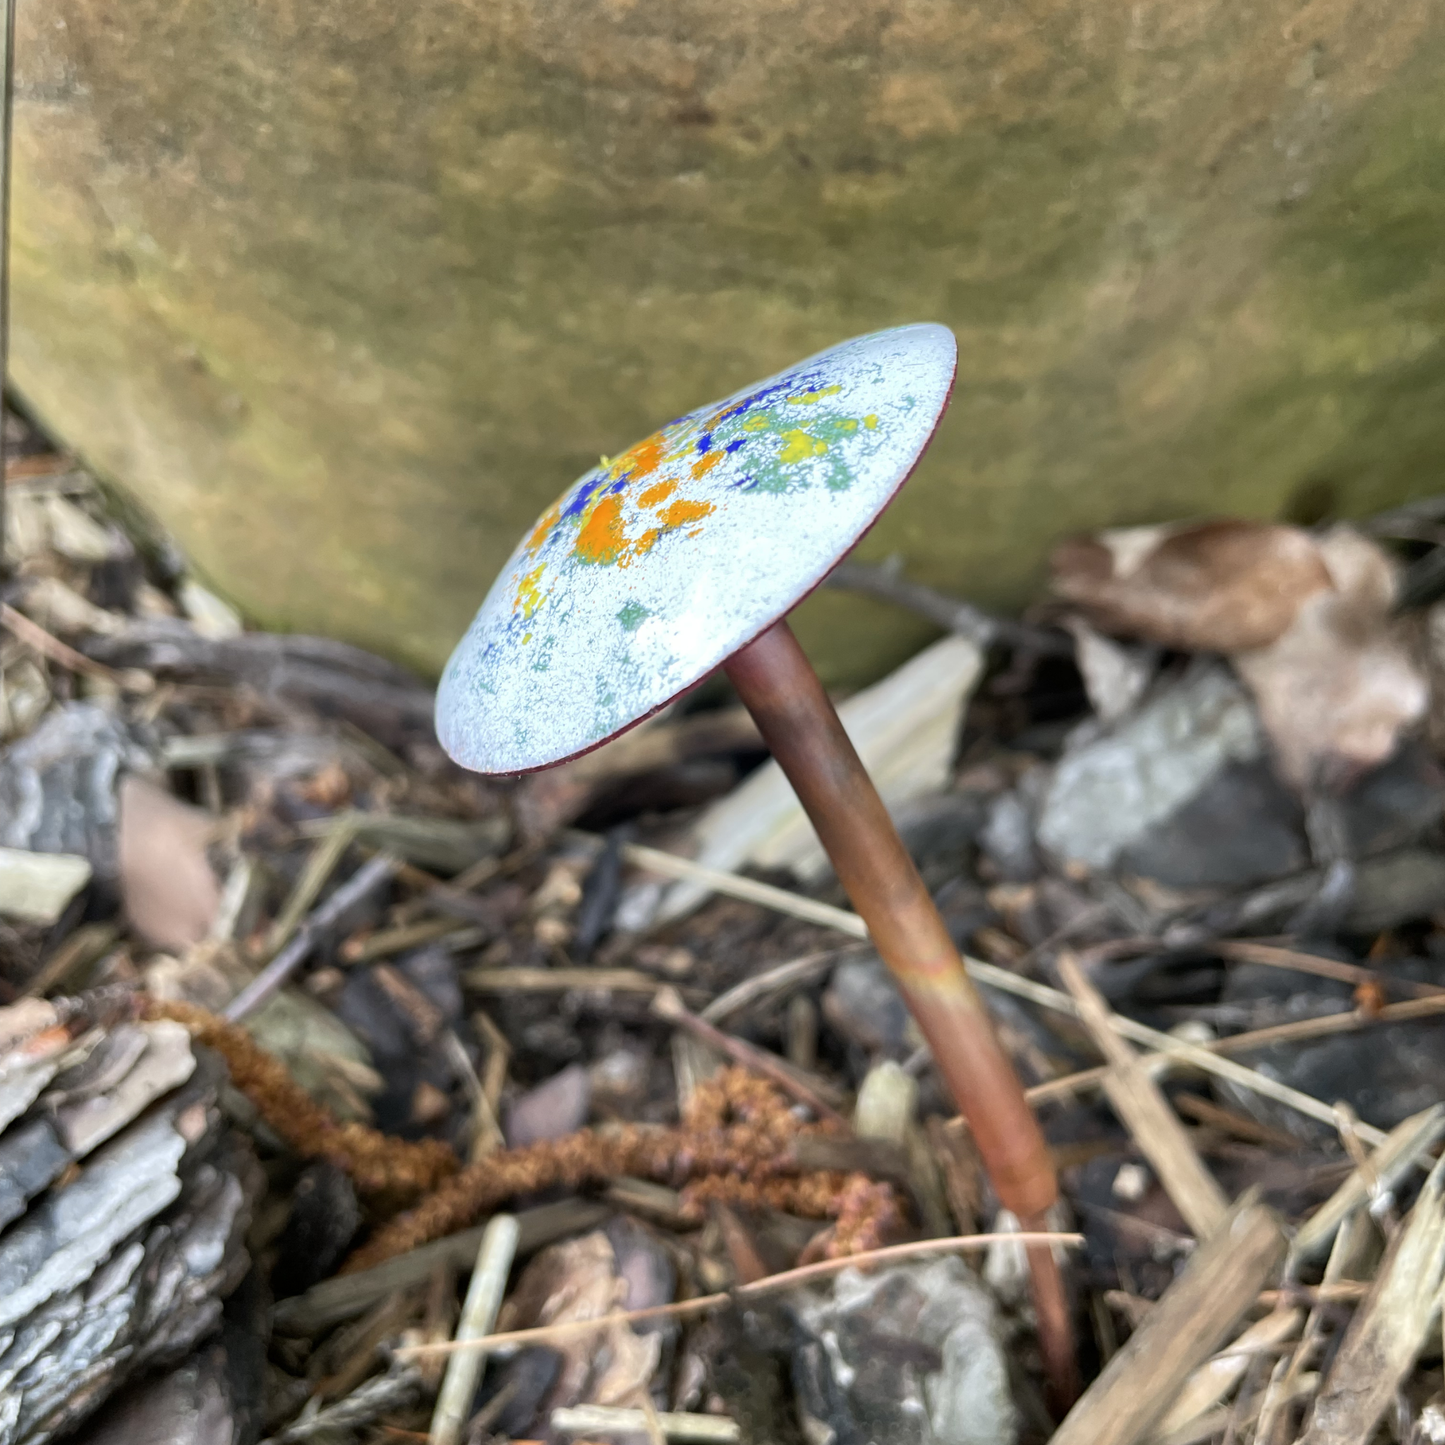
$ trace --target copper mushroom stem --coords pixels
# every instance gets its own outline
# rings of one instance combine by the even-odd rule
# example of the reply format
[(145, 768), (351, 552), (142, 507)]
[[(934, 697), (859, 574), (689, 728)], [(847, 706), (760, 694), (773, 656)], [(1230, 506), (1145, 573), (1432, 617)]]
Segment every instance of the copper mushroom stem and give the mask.
[[(880, 797), (787, 621), (779, 621), (724, 663), (726, 671), (804, 807), (853, 904), (867, 924), (874, 945), (896, 979), (959, 1108), (968, 1121), (998, 1197), (1026, 1229), (1045, 1228), (1043, 1216), (1057, 1198), (1057, 1177), (1040, 1129), (955, 946)], [(1040, 1341), (1056, 1405), (1067, 1404), (1077, 1389), (1071, 1324), (1058, 1267), (1048, 1246), (1029, 1250)]]

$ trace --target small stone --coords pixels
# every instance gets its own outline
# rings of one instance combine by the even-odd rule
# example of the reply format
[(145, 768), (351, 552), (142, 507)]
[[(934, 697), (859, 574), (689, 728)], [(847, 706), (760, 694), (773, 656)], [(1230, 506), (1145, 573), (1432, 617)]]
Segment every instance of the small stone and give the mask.
[(1058, 764), (1044, 800), (1037, 832), (1038, 841), (1061, 859), (1082, 861), (1095, 870), (1111, 868), (1120, 854), (1199, 795), (1228, 763), (1249, 763), (1263, 756), (1263, 743), (1255, 712), (1239, 683), (1221, 665), (1195, 669), (1171, 685), (1160, 689), (1136, 712), (1102, 736), (1093, 725)]
[(869, 1054), (899, 1058), (906, 1057), (922, 1040), (885, 965), (877, 958), (870, 960), (847, 960), (835, 969), (823, 999), (823, 1010), (830, 1023)]
[(1137, 1203), (1143, 1199), (1150, 1186), (1151, 1178), (1150, 1171), (1143, 1165), (1136, 1163), (1126, 1163), (1120, 1167), (1113, 1180), (1112, 1191), (1115, 1197), (1127, 1203)]
[(943, 1258), (865, 1274), (849, 1268), (838, 1275), (827, 1295), (808, 1297), (796, 1305), (802, 1335), (795, 1349), (794, 1374), (802, 1416), (832, 1431), (835, 1440), (887, 1441), (891, 1445), (1012, 1445), (1017, 1435), (1017, 1411), (1010, 1392), (1007, 1358), (995, 1299), (959, 1258)]
[(591, 1085), (587, 1068), (575, 1063), (512, 1101), (506, 1109), (504, 1130), (508, 1147), (517, 1147), (545, 1140), (556, 1139), (580, 1129), (587, 1119), (591, 1100)]
[(423, 1079), (417, 1084), (413, 1094), (411, 1112), (411, 1122), (420, 1127), (431, 1125), (446, 1117), (450, 1108), (448, 1097), (441, 1089)]

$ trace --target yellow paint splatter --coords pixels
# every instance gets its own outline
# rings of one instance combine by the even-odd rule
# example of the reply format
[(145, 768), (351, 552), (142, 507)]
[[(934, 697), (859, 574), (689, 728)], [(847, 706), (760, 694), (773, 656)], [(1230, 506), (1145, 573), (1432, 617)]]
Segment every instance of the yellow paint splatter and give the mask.
[(841, 392), (841, 385), (836, 384), (831, 386), (806, 392), (786, 399), (788, 404), (799, 405), (811, 405), (827, 397), (835, 395)]
[(869, 430), (873, 430), (877, 428), (879, 419), (876, 414), (868, 414), (863, 419), (865, 428)]
[(529, 621), (545, 600), (545, 594), (540, 591), (540, 583), (546, 564), (542, 563), (520, 579), (517, 591), (517, 604), (525, 620)]
[(629, 482), (641, 480), (655, 470), (662, 461), (666, 447), (667, 440), (662, 432), (656, 432), (629, 448), (614, 461), (608, 471), (613, 479), (626, 478)]
[(813, 437), (803, 430), (795, 429), (782, 433), (781, 438), (785, 444), (778, 460), (784, 464), (792, 464), (825, 454), (828, 449), (827, 443)]

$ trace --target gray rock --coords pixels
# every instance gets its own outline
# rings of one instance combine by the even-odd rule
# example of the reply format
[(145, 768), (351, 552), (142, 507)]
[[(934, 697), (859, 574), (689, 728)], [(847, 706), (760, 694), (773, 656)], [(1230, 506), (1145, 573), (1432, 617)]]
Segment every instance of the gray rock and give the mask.
[(1254, 711), (1238, 681), (1221, 665), (1199, 667), (1155, 693), (1140, 709), (1108, 733), (1088, 733), (1060, 760), (1044, 798), (1037, 834), (1040, 843), (1062, 859), (1079, 861), (1096, 870), (1112, 868), (1120, 854), (1199, 795), (1229, 763), (1250, 763), (1263, 756), (1263, 743)]
[(0, 1140), (0, 1230), (24, 1213), (27, 1203), (54, 1180), (71, 1160), (71, 1154), (60, 1142), (51, 1123), (43, 1118), (34, 1120), (8, 1132)]
[(823, 997), (823, 1011), (829, 1023), (869, 1054), (903, 1058), (921, 1042), (921, 1037), (885, 965), (877, 957), (843, 961), (834, 971)]
[(1406, 849), (1364, 861), (1355, 870), (1353, 898), (1345, 925), (1350, 932), (1366, 934), (1380, 932), (1433, 914), (1445, 904), (1445, 854), (1421, 849)]
[(853, 1269), (838, 1274), (827, 1296), (810, 1296), (794, 1306), (801, 1329), (793, 1363), (805, 1436), (819, 1438), (829, 1429), (837, 1441), (892, 1445), (1013, 1445), (1019, 1421), (1009, 1386), (1007, 1361), (995, 1299), (958, 1258), (942, 1258), (864, 1275)]
[(1267, 759), (1251, 762), (1229, 762), (1218, 771), (1195, 796), (1122, 849), (1117, 859), (1120, 869), (1180, 889), (1239, 889), (1280, 878), (1310, 866), (1303, 824), (1303, 810), (1293, 793), (1278, 779)]
[(155, 1216), (178, 1196), (181, 1187), (176, 1168), (187, 1146), (173, 1119), (163, 1111), (105, 1146), (76, 1181), (35, 1208), (0, 1240), (0, 1329), (21, 1319), (51, 1296), (72, 1289), (90, 1277), (101, 1261), (136, 1227)]

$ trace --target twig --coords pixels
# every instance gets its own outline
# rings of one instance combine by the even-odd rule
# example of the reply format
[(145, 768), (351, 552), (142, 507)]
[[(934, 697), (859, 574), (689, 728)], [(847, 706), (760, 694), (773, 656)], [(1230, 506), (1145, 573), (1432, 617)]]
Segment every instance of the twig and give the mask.
[(727, 1292), (718, 1292), (689, 1300), (600, 1316), (592, 1320), (578, 1320), (497, 1334), (464, 1343), (421, 1344), (397, 1349), (398, 1358), (412, 1358), (467, 1349), (491, 1351), (504, 1347), (575, 1337), (619, 1325), (627, 1325), (651, 1319), (678, 1317), (725, 1308), (741, 1299), (749, 1299), (810, 1282), (850, 1268), (862, 1269), (934, 1253), (961, 1252), (1001, 1243), (1077, 1247), (1085, 1242), (1082, 1234), (1059, 1232), (1009, 1232), (979, 1234), (916, 1241), (865, 1251), (844, 1258), (821, 1261), (778, 1273)]
[(1165, 1415), (1193, 1371), (1219, 1347), (1253, 1303), (1258, 1292), (1285, 1254), (1283, 1226), (1274, 1212), (1245, 1195), (1215, 1233), (1195, 1251), (1188, 1264), (1071, 1411), (1052, 1439), (1050, 1445), (1131, 1445), (1147, 1436)]
[(324, 932), (331, 927), (354, 905), (390, 880), (400, 865), (400, 860), (388, 854), (380, 854), (369, 860), (302, 923), (290, 941), (231, 1002), (223, 1013), (229, 1022), (239, 1021), (268, 1001), (289, 979), (316, 945)]
[[(554, 1409), (550, 1417), (551, 1429), (564, 1434), (638, 1434), (645, 1431), (650, 1422), (648, 1411), (601, 1405), (580, 1405)], [(728, 1417), (693, 1413), (653, 1411), (651, 1418), (665, 1439), (689, 1442), (703, 1442), (707, 1445), (730, 1445), (742, 1438), (739, 1424)]]
[(623, 844), (623, 853), (629, 863), (664, 876), (698, 882), (717, 893), (762, 905), (807, 921), (836, 928), (857, 938), (868, 938), (866, 926), (857, 914), (728, 871), (712, 868), (668, 852), (639, 844)]
[(1056, 961), (1059, 972), (1079, 1006), (1083, 1021), (1110, 1065), (1103, 1078), (1103, 1089), (1113, 1108), (1155, 1170), (1168, 1195), (1198, 1238), (1208, 1238), (1226, 1217), (1229, 1207), (1227, 1198), (1194, 1149), (1183, 1126), (1131, 1047), (1117, 1033), (1117, 1018), (1084, 974), (1076, 958), (1065, 950)]
[(310, 853), (304, 868), (271, 928), (266, 943), (266, 954), (273, 956), (283, 948), (317, 898), (355, 836), (355, 827), (343, 821), (330, 828)]
[(462, 977), (465, 983), (477, 992), (496, 993), (523, 992), (563, 992), (573, 989), (588, 989), (655, 994), (663, 985), (653, 976), (634, 969), (575, 967), (552, 968), (519, 966), (500, 968), (478, 968), (465, 971)]
[[(488, 1223), (482, 1237), (455, 1336), (456, 1343), (482, 1338), (494, 1328), (519, 1240), (518, 1220), (509, 1214), (498, 1214)], [(481, 1351), (462, 1351), (450, 1356), (434, 1410), (430, 1430), (431, 1445), (457, 1445), (487, 1358)]]
[(136, 669), (116, 670), (94, 661), (69, 646), (10, 605), (0, 601), (0, 621), (24, 646), (73, 672), (88, 676), (118, 689), (144, 695), (154, 690), (154, 679), (149, 673)]
[(1245, 940), (1221, 940), (1208, 946), (1211, 950), (1225, 959), (1311, 974), (1353, 984), (1375, 984), (1398, 991), (1414, 998), (1445, 997), (1445, 988), (1400, 978), (1385, 972), (1276, 946)]
[[(1276, 1044), (1301, 1042), (1398, 1022), (1406, 1022), (1445, 1013), (1445, 998), (1425, 1000), (1413, 1000), (1387, 1006), (1376, 1013), (1368, 1014), (1356, 1011), (1321, 1016), (1225, 1037), (1197, 1045), (1211, 1053), (1226, 1055), (1250, 1052)], [(1066, 1097), (1100, 1085), (1106, 1070), (1102, 1067), (1094, 1067), (1036, 1085), (1026, 1091), (1030, 1104), (1036, 1104)], [(1165, 1072), (1180, 1061), (1168, 1050), (1145, 1055), (1141, 1061), (1153, 1073)]]
[(699, 1017), (712, 1024), (722, 1025), (725, 1021), (764, 1000), (771, 1001), (786, 990), (810, 983), (823, 976), (845, 956), (864, 951), (860, 946), (814, 952), (778, 965), (751, 976), (719, 995), (700, 1011)]
[(402, 1366), (367, 1381), (343, 1398), (311, 1415), (303, 1417), (266, 1440), (261, 1445), (295, 1445), (319, 1435), (329, 1437), (340, 1431), (359, 1429), (375, 1422), (382, 1414), (410, 1406), (421, 1392), (422, 1382), (417, 1369)]
[(675, 990), (667, 985), (657, 989), (652, 1011), (691, 1033), (706, 1044), (731, 1058), (744, 1067), (761, 1074), (794, 1099), (815, 1111), (819, 1117), (846, 1128), (848, 1122), (790, 1067), (766, 1051), (725, 1033), (688, 1010)]
[(847, 561), (840, 563), (826, 579), (829, 587), (862, 593), (914, 611), (943, 629), (962, 635), (983, 648), (997, 640), (1042, 655), (1072, 655), (1073, 644), (1065, 635), (1003, 618), (994, 617), (971, 605), (900, 577), (890, 567)]

